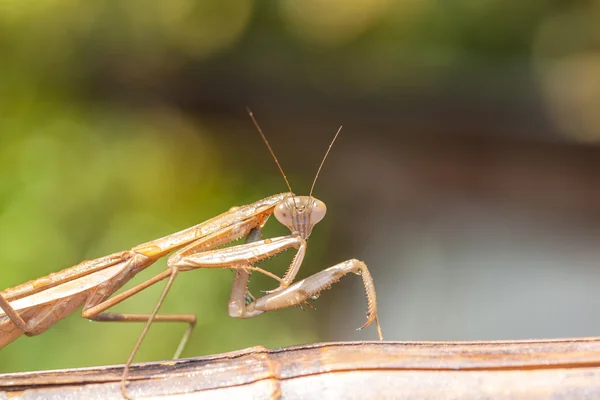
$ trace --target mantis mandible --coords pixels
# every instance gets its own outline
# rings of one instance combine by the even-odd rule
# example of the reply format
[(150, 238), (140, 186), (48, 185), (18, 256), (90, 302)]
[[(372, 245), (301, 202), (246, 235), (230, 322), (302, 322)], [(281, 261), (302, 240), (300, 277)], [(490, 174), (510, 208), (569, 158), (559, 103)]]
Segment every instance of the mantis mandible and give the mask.
[[(311, 299), (316, 299), (320, 293), (349, 273), (361, 275), (368, 300), (367, 321), (359, 330), (376, 321), (379, 339), (383, 339), (377, 316), (376, 293), (371, 275), (365, 263), (354, 259), (342, 262), (294, 283), (295, 278), (302, 264), (307, 248), (307, 241), (314, 226), (325, 216), (326, 208), (324, 203), (311, 195), (321, 169), (341, 129), (337, 131), (319, 167), (308, 196), (295, 195), (273, 151), (252, 113), (249, 109), (249, 114), (285, 180), (289, 192), (273, 195), (244, 206), (235, 207), (207, 221), (167, 236), (106, 256), (84, 262), (49, 275), (5, 290), (0, 293), (0, 350), (22, 334), (33, 336), (42, 333), (64, 317), (82, 307), (82, 317), (95, 321), (112, 322), (142, 322), (146, 323), (125, 365), (121, 383), (122, 394), (128, 399), (126, 385), (129, 368), (152, 322), (185, 322), (188, 326), (172, 358), (179, 358), (196, 323), (195, 314), (157, 314), (178, 273), (200, 268), (226, 268), (236, 270), (228, 306), (228, 315), (238, 318), (251, 318), (265, 312), (302, 304)], [(166, 278), (167, 283), (152, 313), (148, 314), (107, 313), (106, 310)], [(290, 248), (298, 249), (283, 278), (253, 265)], [(110, 297), (139, 272), (173, 251), (167, 262), (167, 270), (115, 296)], [(247, 289), (250, 274), (255, 271), (279, 281), (279, 287), (256, 299), (250, 295)], [(290, 235), (262, 240), (261, 230), (272, 214), (281, 223), (290, 229)], [(219, 249), (215, 248), (246, 236), (244, 244)]]

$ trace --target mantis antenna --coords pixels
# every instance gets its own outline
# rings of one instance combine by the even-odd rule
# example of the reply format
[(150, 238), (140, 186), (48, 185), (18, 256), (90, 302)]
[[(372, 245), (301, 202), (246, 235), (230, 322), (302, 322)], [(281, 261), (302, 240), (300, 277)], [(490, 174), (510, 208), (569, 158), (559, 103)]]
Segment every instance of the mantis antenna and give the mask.
[(316, 183), (317, 179), (326, 159), (331, 149), (339, 134), (342, 129), (341, 125), (338, 130), (330, 144), (325, 154), (319, 167), (313, 182), (309, 193), (309, 197), (312, 196), (312, 193)]
[(255, 118), (251, 110), (247, 107), (246, 109), (253, 122), (260, 134), (263, 140), (267, 146), (284, 179), (289, 190), (293, 195), (293, 191), (285, 174), (267, 139)]

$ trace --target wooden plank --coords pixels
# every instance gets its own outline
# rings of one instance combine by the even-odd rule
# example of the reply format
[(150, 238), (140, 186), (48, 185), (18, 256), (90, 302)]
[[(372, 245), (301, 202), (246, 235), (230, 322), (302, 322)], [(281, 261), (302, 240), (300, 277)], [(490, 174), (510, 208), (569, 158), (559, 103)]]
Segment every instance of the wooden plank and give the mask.
[[(430, 399), (479, 399), (483, 398), (506, 399), (600, 399), (600, 338), (580, 338), (575, 339), (484, 342), (349, 342), (323, 343), (269, 350), (261, 346), (224, 354), (171, 361), (137, 364), (132, 368), (129, 389), (135, 398), (212, 399)], [(119, 386), (121, 366), (102, 367), (8, 374), (0, 375), (0, 399), (102, 399), (121, 398)]]

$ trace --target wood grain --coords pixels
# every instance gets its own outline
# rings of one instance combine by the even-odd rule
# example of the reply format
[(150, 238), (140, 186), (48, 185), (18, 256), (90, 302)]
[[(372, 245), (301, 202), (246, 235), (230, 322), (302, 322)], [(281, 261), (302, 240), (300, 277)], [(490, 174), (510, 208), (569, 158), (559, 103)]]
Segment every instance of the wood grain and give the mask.
[[(132, 368), (129, 391), (135, 398), (154, 399), (340, 399), (600, 399), (600, 338), (581, 338), (575, 339), (484, 342), (348, 342), (322, 343), (270, 350), (258, 347), (218, 355), (152, 363), (137, 364)], [(119, 385), (121, 366), (102, 367), (0, 375), (0, 399), (121, 399)]]

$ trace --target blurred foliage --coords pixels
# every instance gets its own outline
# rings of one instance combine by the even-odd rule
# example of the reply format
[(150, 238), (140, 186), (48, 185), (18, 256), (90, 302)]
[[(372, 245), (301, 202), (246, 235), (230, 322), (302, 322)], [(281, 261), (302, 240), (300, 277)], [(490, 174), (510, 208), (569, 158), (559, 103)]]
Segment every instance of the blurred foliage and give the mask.
[[(512, 1), (501, 0), (438, 2), (432, 0), (395, 2), (388, 0), (325, 1), (319, 0), (264, 2), (246, 0), (100, 1), (55, 0), (46, 2), (5, 0), (0, 1), (0, 256), (0, 285), (7, 287), (177, 231), (221, 213), (232, 206), (250, 202), (284, 189), (275, 170), (270, 178), (247, 180), (254, 172), (251, 167), (236, 174), (229, 167), (228, 150), (216, 145), (217, 135), (207, 124), (182, 112), (168, 95), (177, 78), (216, 70), (244, 74), (251, 80), (269, 76), (274, 86), (308, 85), (332, 96), (342, 93), (349, 98), (402, 91), (426, 92), (436, 90), (459, 66), (492, 63), (511, 63), (514, 58), (531, 58), (551, 115), (567, 135), (588, 140), (600, 139), (598, 37), (599, 2)], [(207, 354), (260, 344), (270, 347), (319, 340), (318, 328), (312, 316), (295, 310), (281, 311), (245, 321), (228, 318), (225, 311), (232, 274), (227, 271), (193, 271), (179, 278), (161, 312), (198, 313), (199, 323), (184, 356)], [(103, 324), (86, 322), (76, 313), (37, 337), (19, 339), (0, 352), (0, 372), (92, 365), (123, 362), (142, 328), (140, 324)], [(168, 359), (185, 327), (155, 323), (136, 360)], [(150, 312), (163, 286), (158, 285), (114, 308), (121, 312)], [(311, 241), (310, 260), (320, 260), (328, 241)], [(581, 77), (580, 85), (564, 87), (560, 82), (565, 75)], [(162, 261), (135, 279), (137, 284), (165, 266)], [(256, 286), (268, 290), (274, 282), (256, 277)], [(268, 234), (281, 234), (285, 231), (269, 227)], [(221, 96), (236, 97), (234, 88)], [(283, 260), (273, 264), (283, 272)], [(502, 87), (502, 79), (489, 85)]]

